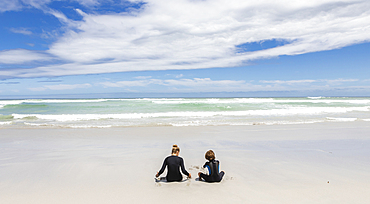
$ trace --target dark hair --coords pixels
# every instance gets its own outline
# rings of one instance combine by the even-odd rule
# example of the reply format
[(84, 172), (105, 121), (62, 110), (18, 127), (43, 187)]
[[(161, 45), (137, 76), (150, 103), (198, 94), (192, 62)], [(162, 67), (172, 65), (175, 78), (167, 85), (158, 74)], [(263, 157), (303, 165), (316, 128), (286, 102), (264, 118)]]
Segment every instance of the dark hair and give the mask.
[(205, 159), (206, 159), (210, 161), (214, 160), (215, 158), (215, 154), (212, 150), (208, 150), (205, 155)]
[(180, 148), (175, 144), (174, 146), (173, 144), (172, 150), (172, 154), (174, 154), (180, 151)]

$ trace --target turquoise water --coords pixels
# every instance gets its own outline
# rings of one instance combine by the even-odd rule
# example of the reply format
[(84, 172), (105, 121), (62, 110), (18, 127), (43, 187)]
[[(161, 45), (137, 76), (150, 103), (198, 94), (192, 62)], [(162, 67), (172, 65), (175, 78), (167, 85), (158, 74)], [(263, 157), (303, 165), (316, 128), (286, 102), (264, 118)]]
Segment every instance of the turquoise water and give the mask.
[(0, 127), (13, 126), (27, 126), (42, 127), (46, 126), (76, 128), (102, 128), (136, 126), (168, 126), (243, 125), (274, 125), (345, 121), (370, 121), (370, 98), (359, 98), (309, 97), (307, 98), (164, 98), (130, 99), (73, 99), (7, 100), (0, 100)]

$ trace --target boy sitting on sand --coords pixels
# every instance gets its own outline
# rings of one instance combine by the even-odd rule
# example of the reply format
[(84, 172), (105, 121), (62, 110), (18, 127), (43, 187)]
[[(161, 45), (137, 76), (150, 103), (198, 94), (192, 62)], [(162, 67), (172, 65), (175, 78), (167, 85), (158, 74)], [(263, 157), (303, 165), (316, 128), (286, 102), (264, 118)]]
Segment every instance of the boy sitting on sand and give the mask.
[(205, 159), (209, 160), (203, 165), (203, 169), (207, 167), (208, 171), (209, 174), (207, 175), (200, 172), (198, 174), (200, 182), (202, 179), (207, 182), (220, 182), (222, 179), (225, 173), (224, 171), (219, 172), (219, 161), (217, 160), (215, 160), (215, 154), (212, 150), (208, 150), (205, 155)]

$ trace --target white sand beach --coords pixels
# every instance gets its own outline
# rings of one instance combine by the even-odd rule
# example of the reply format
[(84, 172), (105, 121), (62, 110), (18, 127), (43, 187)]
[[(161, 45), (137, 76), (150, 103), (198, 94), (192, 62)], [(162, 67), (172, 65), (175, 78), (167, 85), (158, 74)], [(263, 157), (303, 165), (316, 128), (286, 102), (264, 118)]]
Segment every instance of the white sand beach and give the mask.
[[(298, 204), (343, 203), (370, 204), (370, 123), (362, 121), (292, 125), (220, 126), (188, 127), (138, 127), (95, 129), (29, 128), (3, 127), (0, 131), (0, 204), (40, 204), (123, 203), (251, 203)], [(178, 183), (155, 182), (154, 175), (160, 168), (165, 157), (169, 155), (173, 144), (177, 144), (181, 149), (180, 156), (184, 158), (186, 167), (193, 176), (190, 180)], [(205, 163), (204, 154), (209, 149), (214, 150), (221, 164), (220, 169), (225, 171), (226, 175), (221, 183), (211, 184), (197, 181), (198, 168)]]

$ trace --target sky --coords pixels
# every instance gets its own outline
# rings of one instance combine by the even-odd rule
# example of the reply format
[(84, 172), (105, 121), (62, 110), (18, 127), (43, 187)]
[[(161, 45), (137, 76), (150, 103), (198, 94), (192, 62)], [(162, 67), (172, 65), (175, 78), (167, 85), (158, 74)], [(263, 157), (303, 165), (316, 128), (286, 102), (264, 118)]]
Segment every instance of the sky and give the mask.
[(100, 0), (0, 0), (0, 99), (18, 98), (89, 97), (206, 97), (241, 97), (370, 96), (370, 0), (261, 0), (257, 1), (245, 0), (150, 0), (143, 1)]

